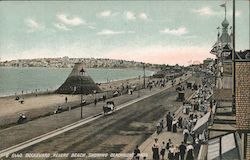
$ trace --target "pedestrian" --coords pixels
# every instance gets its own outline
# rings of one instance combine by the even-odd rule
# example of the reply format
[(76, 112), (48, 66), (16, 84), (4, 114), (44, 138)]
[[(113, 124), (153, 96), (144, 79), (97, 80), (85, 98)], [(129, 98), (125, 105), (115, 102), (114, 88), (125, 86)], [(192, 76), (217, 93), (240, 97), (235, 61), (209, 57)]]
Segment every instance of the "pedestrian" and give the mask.
[(186, 145), (185, 147), (184, 142), (181, 142), (181, 145), (179, 147), (180, 152), (180, 156), (181, 160), (184, 160), (185, 155), (186, 151)]
[(190, 132), (189, 136), (190, 135), (189, 137), (191, 142), (191, 144), (195, 144), (195, 140), (196, 136), (194, 132)]
[(162, 120), (160, 122), (160, 126), (162, 131), (163, 129), (164, 123), (162, 118)]
[(170, 112), (169, 111), (166, 117), (167, 121), (167, 130), (170, 131), (172, 130), (172, 117)]
[(103, 100), (105, 103), (106, 99), (106, 95), (103, 95)]
[(166, 149), (169, 150), (169, 149), (172, 144), (171, 139), (169, 139), (166, 145)]
[(187, 155), (186, 159), (189, 160), (194, 160), (193, 150), (195, 149), (193, 147), (190, 143), (187, 147)]
[(157, 134), (160, 134), (161, 130), (161, 126), (160, 122), (158, 122), (156, 128), (157, 126), (156, 130), (157, 128)]
[(94, 101), (95, 107), (97, 103), (97, 101), (96, 97)]
[(165, 153), (166, 147), (165, 142), (163, 140), (160, 153), (161, 155), (162, 160), (164, 160)]
[(159, 160), (160, 159), (159, 152), (159, 148), (158, 139), (156, 138), (155, 137), (155, 141), (152, 148), (153, 154), (153, 160)]
[(198, 118), (198, 117), (195, 113), (195, 115), (193, 119), (193, 125), (195, 126), (197, 122)]
[(177, 121), (178, 120), (174, 119), (173, 124), (173, 133), (177, 133)]
[(181, 115), (178, 119), (178, 126), (179, 128), (183, 128), (182, 122), (183, 124), (182, 119)]
[(172, 144), (169, 149), (168, 155), (168, 159), (170, 160), (174, 160), (174, 148)]
[(187, 139), (189, 135), (189, 131), (186, 127), (183, 131), (184, 141), (185, 145), (187, 143)]
[(179, 160), (179, 149), (176, 145), (174, 148), (174, 155), (173, 159), (175, 160)]
[(134, 151), (133, 160), (139, 160), (140, 158), (140, 150), (138, 145), (136, 145), (136, 147)]
[(65, 99), (65, 103), (67, 103), (68, 98), (66, 96)]

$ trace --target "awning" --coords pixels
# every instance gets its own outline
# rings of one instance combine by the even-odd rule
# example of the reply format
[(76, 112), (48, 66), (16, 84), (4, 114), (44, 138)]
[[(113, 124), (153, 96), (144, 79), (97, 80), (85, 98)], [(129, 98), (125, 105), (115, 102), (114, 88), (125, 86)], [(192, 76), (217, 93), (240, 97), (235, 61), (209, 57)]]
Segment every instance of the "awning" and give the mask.
[(201, 134), (205, 128), (206, 128), (207, 124), (208, 121), (210, 116), (210, 112), (206, 113), (202, 118), (198, 119), (198, 120), (195, 126), (192, 131), (197, 134)]

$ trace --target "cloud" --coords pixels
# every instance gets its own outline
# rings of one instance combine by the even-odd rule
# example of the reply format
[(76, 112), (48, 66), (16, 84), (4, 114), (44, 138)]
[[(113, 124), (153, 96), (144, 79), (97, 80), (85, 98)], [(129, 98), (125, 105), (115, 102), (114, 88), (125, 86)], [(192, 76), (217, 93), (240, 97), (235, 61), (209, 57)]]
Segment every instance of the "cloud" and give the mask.
[(148, 17), (146, 13), (143, 12), (139, 14), (139, 18), (143, 20), (148, 20)]
[(88, 28), (92, 30), (96, 29), (96, 27), (91, 25), (88, 25)]
[(135, 13), (131, 11), (126, 11), (125, 10), (124, 15), (127, 20), (133, 21), (137, 19), (145, 20), (149, 20), (149, 19), (148, 15), (144, 12), (142, 12), (138, 14)]
[(59, 23), (55, 23), (54, 25), (57, 29), (65, 31), (67, 31), (72, 30), (70, 29), (66, 26), (63, 24)]
[[(235, 16), (238, 17), (240, 17), (242, 13), (241, 11), (236, 10), (235, 12)], [(230, 17), (231, 16), (233, 15), (232, 11), (229, 11), (227, 12)], [(224, 16), (224, 11), (223, 14)], [(230, 13), (228, 13), (228, 12), (229, 12)]]
[(204, 7), (197, 9), (191, 10), (194, 12), (199, 14), (200, 15), (205, 15), (210, 16), (218, 14), (217, 13), (209, 7), (207, 6), (205, 7)]
[(136, 20), (136, 18), (135, 13), (134, 13), (130, 11), (125, 11), (124, 14), (126, 19), (129, 20)]
[(63, 14), (58, 14), (57, 17), (60, 22), (66, 25), (72, 26), (76, 26), (80, 25), (85, 24), (85, 21), (79, 17), (75, 16), (71, 17), (67, 15)]
[(24, 20), (26, 21), (25, 22), (28, 28), (28, 32), (32, 32), (40, 30), (43, 30), (44, 28), (44, 26), (40, 24), (36, 21), (34, 19), (28, 18)]
[[(222, 7), (220, 11), (216, 11), (211, 8), (212, 7), (206, 6), (201, 8), (195, 9), (193, 9), (192, 12), (199, 14), (197, 15), (206, 16), (224, 16), (225, 12), (224, 11), (224, 7), (223, 9)], [(236, 10), (235, 14), (237, 18), (238, 17), (241, 15), (241, 11)], [(232, 16), (232, 11), (231, 9), (227, 11), (227, 16)]]
[(97, 35), (113, 35), (124, 34), (128, 33), (129, 34), (136, 33), (133, 31), (116, 31), (105, 29), (97, 33)]
[(99, 16), (103, 17), (107, 17), (111, 16), (111, 11), (109, 10), (105, 11), (104, 11), (99, 14)]
[(115, 16), (119, 13), (115, 12), (113, 12), (109, 10), (106, 10), (102, 12), (97, 15), (99, 17), (104, 18), (108, 17)]
[(161, 33), (173, 35), (178, 36), (180, 36), (188, 33), (187, 29), (184, 27), (180, 27), (176, 29), (172, 29), (166, 28), (164, 30), (160, 31)]

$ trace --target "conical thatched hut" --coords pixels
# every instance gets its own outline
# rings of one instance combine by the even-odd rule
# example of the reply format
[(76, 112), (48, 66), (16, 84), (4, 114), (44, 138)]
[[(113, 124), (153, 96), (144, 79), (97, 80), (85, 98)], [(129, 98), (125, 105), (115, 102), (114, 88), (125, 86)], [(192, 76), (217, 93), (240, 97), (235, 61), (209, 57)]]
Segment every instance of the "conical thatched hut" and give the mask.
[(66, 80), (56, 91), (56, 93), (63, 94), (90, 94), (96, 92), (101, 92), (101, 90), (93, 80), (86, 72), (84, 69), (84, 65), (81, 63), (76, 63), (72, 71)]

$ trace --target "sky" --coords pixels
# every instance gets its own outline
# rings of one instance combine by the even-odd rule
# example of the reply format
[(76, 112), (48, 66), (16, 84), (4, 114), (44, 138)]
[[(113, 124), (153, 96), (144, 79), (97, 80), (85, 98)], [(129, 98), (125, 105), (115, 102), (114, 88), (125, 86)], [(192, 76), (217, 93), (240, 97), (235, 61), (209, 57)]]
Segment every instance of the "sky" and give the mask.
[[(66, 56), (80, 58), (106, 58), (130, 60), (161, 64), (176, 64), (186, 65), (195, 61), (201, 61), (209, 57), (214, 57), (209, 52), (216, 40), (217, 32), (217, 28), (224, 19), (224, 8), (219, 6), (226, 2), (221, 0), (207, 1), (187, 1), (180, 1), (71, 1), (27, 1), (23, 2), (13, 1), (0, 1), (0, 55), (1, 61), (5, 60), (58, 57)], [(236, 50), (242, 50), (249, 49), (249, 1), (245, 0), (236, 1)], [(232, 26), (232, 2), (227, 0), (227, 19)]]

